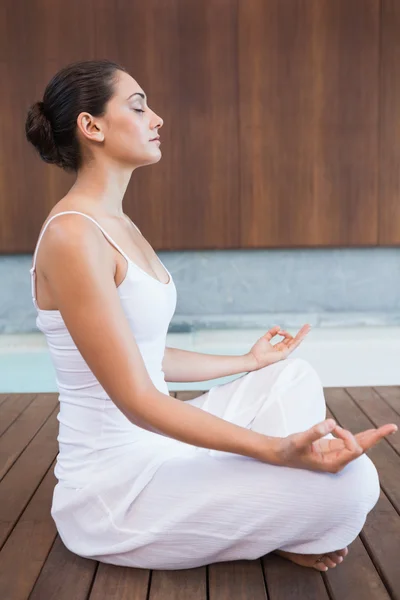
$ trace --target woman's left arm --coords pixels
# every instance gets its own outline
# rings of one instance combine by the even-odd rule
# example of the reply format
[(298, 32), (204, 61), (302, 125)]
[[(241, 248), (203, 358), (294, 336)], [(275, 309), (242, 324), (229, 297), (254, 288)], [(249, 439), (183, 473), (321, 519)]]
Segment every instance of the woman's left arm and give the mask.
[(166, 382), (189, 382), (204, 381), (240, 373), (254, 370), (256, 366), (255, 361), (250, 354), (244, 355), (216, 355), (196, 352), (170, 347), (166, 347), (162, 365)]
[[(240, 373), (253, 371), (287, 358), (291, 352), (296, 349), (310, 331), (310, 326), (305, 324), (294, 338), (288, 332), (283, 330), (278, 326), (273, 327), (256, 342), (248, 353), (241, 355), (213, 355), (184, 350), (166, 346), (162, 366), (166, 382), (187, 382), (204, 381)], [(271, 341), (275, 335), (280, 335), (285, 339), (272, 346)]]

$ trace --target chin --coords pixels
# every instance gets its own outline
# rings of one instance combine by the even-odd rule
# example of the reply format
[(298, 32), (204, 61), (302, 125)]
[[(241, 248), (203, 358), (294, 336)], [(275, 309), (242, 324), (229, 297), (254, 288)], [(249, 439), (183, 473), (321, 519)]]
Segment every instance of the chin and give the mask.
[(156, 152), (158, 153), (154, 153), (150, 155), (149, 155), (143, 159), (142, 166), (154, 164), (158, 163), (161, 159), (162, 158), (162, 154), (161, 151)]

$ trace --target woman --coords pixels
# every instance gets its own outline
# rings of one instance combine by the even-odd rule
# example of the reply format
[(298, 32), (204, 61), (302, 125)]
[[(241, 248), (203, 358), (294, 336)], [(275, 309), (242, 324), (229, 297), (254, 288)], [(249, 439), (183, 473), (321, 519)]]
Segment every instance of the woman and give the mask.
[[(26, 135), (45, 161), (77, 173), (75, 184), (50, 212), (38, 241), (31, 271), (33, 301), (37, 310), (37, 327), (45, 334), (56, 372), (60, 404), (59, 453), (55, 472), (58, 482), (54, 490), (52, 514), (63, 542), (72, 552), (104, 562), (144, 568), (185, 569), (219, 561), (256, 558), (273, 551), (299, 564), (321, 570), (336, 566), (348, 552), (346, 547), (358, 535), (380, 492), (376, 469), (363, 452), (397, 429), (391, 424), (353, 436), (327, 418), (323, 390), (317, 374), (304, 360), (288, 358), (310, 329), (306, 325), (295, 338), (276, 327), (265, 333), (245, 356), (212, 356), (165, 347), (167, 329), (176, 307), (176, 290), (172, 276), (123, 210), (122, 201), (133, 170), (161, 160), (159, 133), (164, 121), (149, 108), (142, 88), (123, 68), (109, 61), (86, 61), (63, 68), (48, 84), (42, 101), (31, 106), (26, 121)], [(166, 381), (197, 381), (246, 372), (236, 380), (213, 387), (199, 398), (183, 402), (169, 396)], [(284, 339), (274, 347), (270, 342), (278, 332)]]

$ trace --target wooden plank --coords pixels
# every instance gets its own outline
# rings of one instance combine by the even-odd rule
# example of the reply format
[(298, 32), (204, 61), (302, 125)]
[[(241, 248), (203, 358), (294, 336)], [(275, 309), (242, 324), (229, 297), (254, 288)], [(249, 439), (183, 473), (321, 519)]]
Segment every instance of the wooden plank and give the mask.
[(22, 454), (12, 468), (0, 483), (0, 548), (12, 528), (56, 456), (58, 450), (57, 437), (58, 427), (57, 408)]
[[(377, 504), (369, 514), (361, 534), (361, 538), (369, 553), (381, 577), (394, 600), (400, 600), (400, 572), (397, 558), (400, 548), (400, 519), (395, 509), (382, 491)], [(341, 420), (336, 418), (338, 423), (344, 427), (348, 427), (345, 420)], [(336, 417), (328, 410), (328, 417)]]
[(6, 393), (1, 393), (0, 396), (0, 407), (7, 399), (8, 397), (9, 399), (10, 394)]
[(322, 575), (314, 569), (301, 567), (275, 554), (268, 554), (262, 560), (268, 592), (269, 600), (329, 600), (329, 598)]
[(238, 65), (240, 145), (240, 161), (241, 247), (287, 247), (376, 245), (378, 236), (378, 201), (379, 37), (380, 0), (253, 0), (238, 2)]
[(149, 600), (207, 600), (207, 576), (206, 567), (201, 567), (192, 569), (176, 570), (156, 570), (152, 572)]
[(146, 569), (139, 569), (128, 567), (120, 567), (103, 563), (99, 563), (99, 565), (92, 590), (88, 600), (147, 600), (148, 589), (150, 577), (150, 571)]
[[(208, 566), (209, 576), (209, 600), (251, 600), (267, 600), (267, 595), (261, 562), (258, 558), (258, 560), (242, 560), (222, 562), (213, 564)], [(251, 589), (251, 596), (248, 595)]]
[(58, 402), (56, 394), (39, 394), (29, 406), (16, 420), (0, 438), (0, 481), (8, 471), (38, 431), (46, 421)]
[(333, 600), (391, 600), (366, 550), (359, 537), (349, 546), (349, 553), (342, 563), (335, 568), (329, 570), (322, 575), (327, 583), (328, 590)]
[(400, 204), (399, 200), (400, 188), (400, 148), (398, 142), (398, 124), (400, 120), (400, 75), (398, 66), (400, 57), (400, 3), (396, 0), (381, 0), (380, 36), (381, 42), (379, 77), (379, 101), (380, 107), (379, 144), (380, 148), (379, 167), (379, 245), (383, 246), (400, 245)]
[(8, 428), (29, 405), (33, 401), (37, 394), (14, 394), (9, 396), (1, 405), (0, 412), (0, 437)]
[(64, 545), (58, 535), (37, 581), (28, 600), (87, 600), (98, 563), (93, 560), (83, 558), (69, 551)]
[[(378, 470), (382, 488), (398, 512), (400, 512), (400, 478), (398, 475), (400, 468), (400, 457), (387, 442), (388, 441), (384, 440), (368, 451), (368, 455), (374, 463)], [(324, 391), (327, 403), (335, 418), (354, 434), (364, 430), (371, 428), (371, 421), (367, 418), (353, 401), (344, 389), (336, 388), (329, 388)]]
[[(383, 401), (376, 391), (371, 388), (365, 387), (354, 387), (345, 389), (357, 405), (369, 419), (376, 428), (388, 423), (393, 423), (397, 425), (400, 432), (400, 415), (395, 412), (390, 406)], [(400, 433), (397, 434), (387, 437), (386, 440), (394, 449), (400, 455)]]
[(400, 386), (387, 386), (383, 387), (379, 386), (374, 388), (375, 390), (386, 403), (394, 410), (400, 415)]
[(55, 463), (54, 462), (25, 510), (0, 553), (0, 596), (5, 599), (20, 600), (26, 600), (38, 576), (56, 536), (56, 528), (50, 512), (53, 492), (56, 481), (53, 470)]
[(380, 575), (391, 595), (393, 600), (400, 600), (400, 575), (399, 562), (398, 558), (400, 553), (400, 518), (393, 506), (382, 491), (379, 500), (377, 504), (369, 514), (361, 534), (361, 538), (367, 548), (372, 559)]

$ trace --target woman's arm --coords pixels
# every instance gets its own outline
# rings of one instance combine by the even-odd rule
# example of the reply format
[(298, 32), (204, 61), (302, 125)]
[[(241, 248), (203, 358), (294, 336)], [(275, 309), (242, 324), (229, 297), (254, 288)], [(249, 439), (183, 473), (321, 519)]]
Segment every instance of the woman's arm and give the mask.
[(50, 223), (44, 235), (40, 249), (41, 257), (41, 273), (46, 279), (57, 307), (77, 347), (91, 370), (114, 403), (132, 422), (147, 430), (197, 446), (240, 454), (273, 463), (277, 462), (276, 445), (279, 438), (271, 438), (236, 425), (158, 391), (150, 378), (134, 336), (122, 308), (114, 280), (115, 262), (112, 252), (99, 230), (85, 219), (81, 220), (72, 215), (63, 215)]
[(254, 358), (250, 355), (216, 355), (196, 352), (170, 347), (166, 347), (164, 356), (162, 366), (166, 381), (173, 382), (186, 382), (203, 381), (254, 370), (256, 366)]
[(335, 472), (397, 428), (394, 424), (359, 434), (356, 438), (343, 430), (337, 432), (341, 439), (320, 442), (317, 446), (313, 443), (336, 428), (333, 420), (324, 421), (307, 431), (284, 438), (270, 437), (236, 425), (158, 391), (150, 379), (141, 354), (123, 310), (114, 281), (115, 260), (99, 229), (85, 219), (79, 220), (71, 215), (64, 215), (50, 223), (44, 235), (40, 249), (40, 274), (46, 278), (54, 299), (72, 338), (90, 369), (116, 405), (132, 422), (147, 430), (197, 446), (240, 454), (273, 464)]

